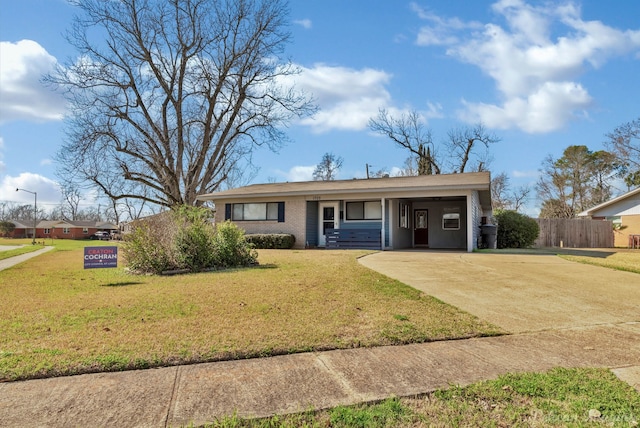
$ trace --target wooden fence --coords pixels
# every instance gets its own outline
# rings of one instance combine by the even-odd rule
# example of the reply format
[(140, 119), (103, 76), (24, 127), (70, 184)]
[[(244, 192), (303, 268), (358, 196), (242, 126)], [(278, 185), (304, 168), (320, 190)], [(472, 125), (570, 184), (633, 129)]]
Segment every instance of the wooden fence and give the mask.
[(613, 225), (611, 221), (582, 219), (536, 219), (540, 229), (540, 233), (538, 238), (533, 245), (536, 247), (556, 247), (579, 248), (614, 248), (614, 238)]

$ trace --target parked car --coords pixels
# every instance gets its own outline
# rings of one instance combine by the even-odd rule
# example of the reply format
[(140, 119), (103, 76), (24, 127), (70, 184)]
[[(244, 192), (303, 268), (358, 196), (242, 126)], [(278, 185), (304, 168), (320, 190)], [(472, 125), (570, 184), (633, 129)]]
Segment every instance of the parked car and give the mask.
[(91, 235), (90, 238), (90, 239), (95, 240), (108, 240), (110, 239), (110, 235), (108, 232), (104, 231), (98, 231), (94, 233), (96, 234)]

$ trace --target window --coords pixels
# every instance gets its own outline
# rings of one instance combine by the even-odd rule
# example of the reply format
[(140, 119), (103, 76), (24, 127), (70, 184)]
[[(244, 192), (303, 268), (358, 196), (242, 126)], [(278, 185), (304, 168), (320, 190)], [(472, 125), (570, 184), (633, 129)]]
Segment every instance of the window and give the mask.
[(70, 228), (66, 227), (63, 227), (63, 234), (69, 234), (70, 232)]
[(621, 216), (610, 216), (606, 217), (606, 220), (611, 221), (612, 221), (614, 226), (617, 225), (619, 226), (622, 225), (622, 221)]
[(399, 205), (399, 227), (402, 228), (408, 228), (410, 227), (409, 222), (409, 213), (410, 209), (409, 204), (401, 202)]
[(614, 230), (618, 231), (622, 229), (622, 221), (621, 216), (607, 216), (605, 219), (609, 221), (612, 221), (612, 225)]
[(49, 233), (50, 235), (50, 230), (49, 228), (45, 228), (44, 230), (44, 234), (48, 235)]
[(88, 228), (83, 228), (83, 234), (88, 234)]
[(442, 221), (442, 228), (445, 230), (460, 230), (460, 213), (444, 213)]
[(380, 220), (382, 217), (382, 206), (380, 201), (360, 201), (358, 202), (346, 202), (346, 220)]
[(225, 219), (230, 219), (236, 221), (250, 221), (271, 220), (273, 221), (284, 222), (284, 202), (271, 202), (269, 203), (244, 203), (227, 205), (227, 211), (225, 215)]

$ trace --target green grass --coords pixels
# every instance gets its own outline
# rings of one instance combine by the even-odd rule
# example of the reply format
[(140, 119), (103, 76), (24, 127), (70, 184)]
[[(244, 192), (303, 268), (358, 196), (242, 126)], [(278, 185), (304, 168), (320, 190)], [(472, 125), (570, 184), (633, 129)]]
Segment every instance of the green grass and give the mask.
[(475, 250), (478, 252), (501, 254), (499, 253), (514, 254), (533, 254), (554, 255), (570, 261), (598, 266), (623, 271), (635, 273), (640, 273), (640, 250), (635, 250), (619, 248), (591, 249), (551, 248), (530, 248), (528, 249), (489, 249)]
[(210, 428), (269, 427), (421, 427), (585, 427), (594, 426), (621, 427), (637, 426), (640, 421), (640, 394), (629, 385), (617, 379), (608, 369), (569, 369), (557, 368), (544, 373), (508, 374), (492, 380), (461, 387), (455, 386), (417, 398), (390, 398), (379, 403), (337, 407), (333, 409), (254, 420), (244, 419), (234, 416), (220, 419), (206, 426)]
[(87, 245), (114, 245), (106, 241), (54, 241), (55, 250), (0, 272), (0, 381), (73, 374), (253, 357), (319, 350), (399, 344), (499, 334), (499, 329), (403, 284), (363, 267), (356, 260), (366, 252), (309, 250), (301, 251), (259, 250), (260, 267), (176, 276), (132, 276), (121, 267), (114, 269), (83, 269), (83, 247)]
[(0, 251), (0, 261), (8, 258), (25, 254), (36, 251), (43, 248), (41, 245), (27, 245), (29, 246), (24, 246), (16, 249)]
[(600, 253), (608, 251), (604, 250), (597, 252), (581, 251), (579, 255), (573, 254), (569, 251), (563, 254), (558, 254), (562, 258), (571, 261), (593, 265), (624, 271), (635, 273), (640, 273), (640, 250), (616, 249), (611, 249), (610, 253), (605, 258)]

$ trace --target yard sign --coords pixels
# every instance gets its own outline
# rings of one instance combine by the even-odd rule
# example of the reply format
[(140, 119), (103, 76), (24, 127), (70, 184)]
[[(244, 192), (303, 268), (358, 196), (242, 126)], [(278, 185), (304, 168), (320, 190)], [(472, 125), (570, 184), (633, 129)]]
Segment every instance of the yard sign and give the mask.
[(84, 269), (95, 268), (113, 268), (117, 267), (118, 246), (102, 246), (98, 247), (84, 247)]

